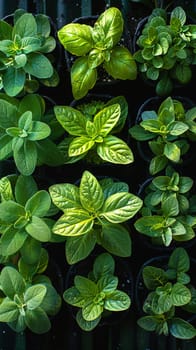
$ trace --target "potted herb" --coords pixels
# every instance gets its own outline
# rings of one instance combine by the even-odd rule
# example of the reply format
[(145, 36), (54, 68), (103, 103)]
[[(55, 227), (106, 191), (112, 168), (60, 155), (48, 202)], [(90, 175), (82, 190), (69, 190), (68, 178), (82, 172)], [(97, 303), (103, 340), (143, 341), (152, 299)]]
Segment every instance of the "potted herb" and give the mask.
[(193, 65), (195, 64), (195, 43), (196, 25), (191, 23), (187, 23), (187, 18), (185, 10), (182, 7), (176, 6), (169, 15), (165, 9), (155, 8), (152, 13), (145, 21), (143, 20), (144, 25), (137, 31), (136, 32), (135, 42), (137, 46), (134, 53), (134, 58), (137, 63), (139, 71), (144, 79), (154, 82), (156, 85), (156, 93), (161, 96), (170, 95), (173, 89), (175, 83), (186, 84), (191, 81)]
[(165, 175), (158, 176), (151, 179), (151, 180), (147, 185), (143, 197), (144, 204), (140, 212), (141, 216), (135, 221), (134, 225), (137, 231), (151, 238), (152, 243), (169, 247), (173, 240), (176, 242), (184, 242), (192, 240), (195, 236), (194, 228), (196, 224), (195, 217), (195, 196), (191, 192), (193, 181), (190, 177), (184, 176), (179, 176), (181, 175), (170, 167), (166, 169)]
[[(32, 281), (29, 277), (26, 281), (21, 272), (12, 266), (6, 266), (1, 270), (0, 277), (1, 298), (0, 309), (0, 322), (6, 322), (15, 332), (21, 332), (28, 328), (34, 333), (40, 334), (48, 332), (51, 327), (50, 317), (55, 315), (59, 311), (61, 304), (61, 298), (53, 286), (49, 278), (43, 275), (36, 276), (32, 276)], [(24, 270), (27, 275), (27, 265), (19, 267)], [(34, 266), (29, 268), (29, 272), (33, 270)]]
[(49, 137), (51, 133), (51, 129), (48, 122), (43, 119), (46, 118), (45, 111), (45, 103), (44, 98), (37, 94), (26, 95), (21, 99), (17, 99), (13, 97), (7, 98), (7, 94), (0, 94), (0, 147), (1, 145), (0, 156), (1, 161), (12, 157), (17, 168), (22, 174), (27, 176), (32, 174), (38, 164), (44, 163), (53, 166), (62, 164), (63, 158), (56, 145)]
[(55, 106), (54, 109), (55, 114), (58, 121), (68, 134), (65, 138), (59, 145), (60, 150), (64, 155), (65, 163), (72, 163), (84, 158), (87, 162), (92, 163), (110, 162), (116, 164), (128, 164), (134, 162), (134, 157), (132, 151), (125, 141), (114, 135), (116, 133), (120, 133), (125, 124), (128, 109), (126, 100), (122, 95), (111, 99), (106, 103), (98, 101), (90, 101), (92, 102), (82, 104), (74, 108), (70, 106)]
[(46, 15), (40, 14), (35, 16), (20, 9), (15, 11), (12, 25), (3, 20), (0, 21), (1, 34), (0, 35), (0, 64), (1, 70), (0, 79), (1, 89), (3, 88), (7, 95), (11, 96), (15, 96), (22, 92), (35, 92), (39, 87), (39, 82), (40, 82), (48, 86), (54, 86), (58, 85), (59, 81), (58, 75), (56, 70), (53, 66), (49, 57), (49, 54), (55, 49), (56, 41), (54, 37), (50, 35), (51, 28), (49, 20)]
[(63, 213), (56, 221), (52, 229), (54, 234), (62, 236), (66, 239), (66, 258), (69, 264), (73, 264), (86, 258), (92, 251), (97, 243), (112, 254), (123, 257), (127, 257), (131, 255), (131, 239), (128, 227), (124, 224), (135, 215), (142, 206), (142, 200), (138, 197), (128, 192), (128, 187), (126, 183), (117, 181), (117, 182), (110, 178), (103, 179), (99, 181), (93, 174), (86, 170), (83, 173), (79, 186), (69, 183), (55, 184), (49, 187), (49, 191), (52, 201)]
[(186, 110), (186, 108), (180, 100), (170, 97), (166, 97), (158, 106), (156, 110), (146, 110), (141, 113), (141, 118), (136, 125), (132, 126), (129, 130), (131, 136), (140, 142), (148, 141), (148, 146), (152, 154), (149, 167), (150, 174), (154, 175), (161, 171), (169, 164), (179, 164), (183, 162), (182, 156), (187, 154), (189, 148), (192, 142), (195, 138), (195, 123), (196, 109), (192, 106)]
[(123, 27), (124, 23), (122, 15), (119, 9), (114, 7), (110, 7), (101, 14), (95, 22), (93, 26), (87, 24), (73, 23), (69, 23), (62, 27), (58, 32), (58, 36), (60, 41), (66, 50), (76, 57), (76, 59), (71, 67), (71, 80), (72, 92), (75, 99), (79, 99), (85, 96), (89, 90), (93, 88), (98, 78), (98, 68), (101, 66), (112, 78), (117, 79), (124, 80), (128, 79), (132, 80), (136, 79), (137, 73), (137, 67), (130, 51), (124, 46), (119, 44), (123, 31)]
[(115, 261), (109, 253), (102, 253), (95, 258), (93, 265), (93, 270), (88, 272), (88, 276), (76, 275), (74, 279), (74, 285), (67, 289), (65, 291), (63, 295), (65, 302), (75, 307), (79, 308), (76, 315), (76, 321), (81, 328), (86, 331), (90, 331), (96, 327), (100, 322), (102, 317), (108, 317), (108, 313), (127, 310), (130, 306), (131, 300), (127, 293), (118, 289), (118, 277), (114, 275), (115, 269)]
[[(139, 312), (141, 312), (141, 308), (142, 306), (144, 316), (141, 316), (138, 320), (138, 325), (148, 331), (167, 336), (171, 335), (176, 338), (183, 339), (190, 339), (194, 338), (196, 334), (196, 330), (189, 320), (191, 318), (190, 314), (195, 314), (195, 291), (196, 293), (195, 287), (192, 283), (192, 276), (189, 272), (190, 267), (193, 263), (189, 257), (185, 249), (179, 247), (174, 250), (169, 257), (154, 257), (143, 265), (138, 275), (136, 287), (138, 292), (138, 283), (140, 283), (140, 291), (138, 297)], [(144, 301), (140, 300), (141, 294), (146, 295)], [(142, 282), (143, 289), (141, 286)]]

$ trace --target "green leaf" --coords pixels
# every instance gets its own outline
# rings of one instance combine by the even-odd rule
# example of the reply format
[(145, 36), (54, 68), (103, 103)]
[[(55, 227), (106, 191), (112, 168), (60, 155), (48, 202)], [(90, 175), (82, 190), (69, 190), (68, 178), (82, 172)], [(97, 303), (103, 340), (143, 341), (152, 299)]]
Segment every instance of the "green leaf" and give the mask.
[(50, 282), (45, 284), (45, 285), (47, 289), (46, 294), (40, 306), (48, 315), (52, 316), (56, 315), (59, 311), (61, 307), (61, 297), (53, 286)]
[(25, 284), (24, 280), (18, 271), (14, 268), (10, 266), (7, 266), (2, 269), (0, 277), (1, 288), (5, 294), (7, 296), (11, 299), (14, 299), (15, 294), (22, 295), (24, 292), (25, 288)]
[(96, 242), (96, 237), (93, 231), (90, 231), (90, 232), (80, 236), (69, 237), (66, 241), (66, 257), (68, 264), (74, 264), (86, 258), (93, 250), (95, 246)]
[(105, 161), (117, 164), (129, 164), (133, 162), (134, 161), (134, 157), (132, 151), (126, 143), (122, 140), (112, 135), (107, 135), (104, 139), (102, 143), (97, 145), (97, 152), (100, 157)]
[(92, 330), (97, 326), (101, 319), (101, 316), (100, 316), (97, 318), (91, 321), (87, 321), (83, 318), (82, 314), (82, 310), (77, 311), (76, 320), (81, 329), (86, 331), (90, 331)]
[(172, 253), (169, 259), (168, 266), (169, 268), (174, 269), (178, 272), (186, 272), (189, 270), (190, 266), (190, 260), (188, 254), (184, 248), (180, 247), (176, 248), (175, 249)]
[(170, 327), (170, 331), (173, 336), (179, 339), (193, 339), (196, 335), (196, 331), (195, 327), (188, 322), (182, 319), (175, 317), (177, 318), (173, 318)]
[(88, 171), (84, 171), (84, 172), (81, 179), (79, 190), (80, 196), (80, 200), (83, 207), (85, 209), (91, 213), (92, 212), (96, 212), (102, 207), (104, 200), (103, 192), (101, 187), (98, 181), (95, 176), (94, 176)]
[(104, 62), (104, 67), (108, 74), (112, 76), (114, 79), (127, 80), (127, 79), (131, 80), (135, 80), (137, 76), (137, 66), (130, 51), (125, 47), (120, 46), (116, 46), (112, 51), (110, 55), (110, 59), (107, 63), (107, 61)]
[(94, 146), (95, 142), (94, 140), (90, 139), (91, 138), (84, 136), (80, 136), (82, 137), (77, 137), (73, 139), (70, 143), (68, 151), (68, 155), (71, 157), (78, 156), (84, 154), (84, 155)]
[(102, 231), (99, 238), (100, 242), (100, 243), (103, 247), (105, 249), (112, 254), (123, 257), (127, 257), (131, 256), (132, 248), (132, 244), (130, 235), (128, 230), (123, 226), (119, 224), (104, 224), (102, 227)]
[(121, 111), (120, 109), (120, 105), (118, 104), (114, 104), (104, 108), (100, 111), (94, 116), (93, 124), (94, 124), (97, 135), (99, 135), (105, 137), (114, 127), (119, 119)]
[(151, 161), (150, 162), (149, 170), (151, 175), (155, 175), (156, 174), (165, 168), (167, 164), (168, 160), (166, 156), (162, 155), (158, 155), (158, 156), (153, 157)]
[(26, 141), (21, 144), (15, 142), (14, 147), (12, 143), (13, 150), (13, 154), (16, 165), (18, 169), (23, 175), (28, 176), (32, 174), (36, 166), (37, 162), (37, 150), (36, 146), (33, 142), (29, 141)]
[(30, 212), (32, 216), (33, 215), (36, 216), (41, 217), (45, 216), (50, 208), (51, 204), (50, 196), (49, 196), (48, 192), (44, 190), (41, 190), (37, 192), (31, 197), (30, 197), (26, 203), (25, 208), (25, 210)]
[(0, 190), (1, 202), (10, 200), (14, 200), (14, 199), (11, 183), (8, 177), (2, 177), (0, 180)]
[(115, 262), (113, 258), (110, 254), (106, 253), (101, 253), (103, 254), (98, 255), (95, 260), (93, 266), (93, 273), (96, 280), (98, 280), (103, 276), (112, 275), (114, 274), (115, 266)]
[(51, 77), (53, 73), (53, 67), (48, 58), (42, 54), (40, 53), (31, 53), (28, 55), (28, 59), (27, 63), (24, 68), (26, 73), (27, 73), (37, 78), (41, 79), (45, 79)]
[(88, 25), (76, 23), (69, 23), (61, 28), (58, 32), (58, 37), (60, 41), (66, 50), (74, 55), (78, 56), (82, 56), (86, 54), (90, 51), (93, 46), (92, 34), (92, 30), (90, 26)]
[(150, 290), (154, 290), (159, 286), (166, 284), (166, 283), (168, 280), (166, 275), (163, 269), (157, 267), (151, 266), (146, 266), (143, 268), (142, 275), (145, 286)]
[[(45, 112), (45, 103), (43, 97), (37, 94), (27, 94), (29, 95), (25, 95), (20, 102), (18, 110), (22, 116), (25, 112), (29, 111), (29, 106), (31, 107), (30, 110), (32, 114), (32, 119), (38, 121), (40, 121), (42, 117), (42, 116)], [(20, 116), (20, 124), (21, 122), (22, 118)], [(24, 127), (22, 125), (18, 125), (22, 128)], [(25, 123), (26, 120), (24, 118), (23, 122)]]
[(47, 224), (40, 218), (36, 216), (32, 216), (30, 223), (27, 224), (25, 228), (29, 235), (41, 242), (46, 242), (50, 241), (51, 235), (51, 231)]
[(4, 298), (0, 305), (0, 322), (10, 322), (14, 321), (18, 318), (19, 314), (19, 310), (15, 302), (11, 300), (8, 298)]
[(122, 193), (117, 193), (112, 195), (107, 198), (103, 206), (101, 211), (100, 216), (106, 218), (109, 222), (116, 223), (120, 223), (126, 221), (131, 218), (138, 212), (142, 205), (142, 200), (138, 197), (130, 193), (124, 192), (120, 192)]
[(86, 129), (86, 117), (78, 110), (69, 106), (55, 106), (54, 109), (55, 114), (58, 121), (62, 126), (70, 135), (79, 136), (87, 136)]
[(36, 141), (41, 140), (46, 138), (50, 135), (51, 131), (50, 127), (45, 123), (38, 121), (33, 121), (30, 130), (28, 130), (28, 137), (27, 135), (28, 140), (32, 141)]
[(12, 100), (10, 102), (5, 100), (1, 99), (0, 108), (0, 126), (4, 129), (5, 129), (11, 126), (17, 126), (18, 122), (17, 109), (17, 107)]
[(46, 290), (46, 286), (37, 284), (32, 286), (28, 287), (24, 294), (24, 301), (26, 304), (28, 310), (33, 310), (37, 308), (42, 302), (46, 294), (47, 288)]
[(94, 297), (97, 295), (98, 291), (97, 286), (94, 282), (87, 278), (79, 275), (76, 275), (74, 279), (74, 282), (75, 286), (83, 297), (87, 300), (89, 300), (90, 297)]
[(49, 139), (45, 139), (40, 141), (38, 142), (40, 143), (36, 143), (36, 146), (38, 155), (38, 159), (45, 164), (49, 165), (50, 166), (58, 166), (64, 164), (64, 160), (63, 156), (57, 147), (56, 144)]
[(151, 237), (161, 237), (162, 233), (163, 233), (163, 229), (165, 226), (165, 218), (161, 216), (157, 215), (152, 215), (154, 216), (145, 216), (138, 219), (136, 221), (134, 224), (135, 227), (137, 231), (138, 231), (141, 233)]
[(121, 37), (123, 30), (124, 21), (123, 20), (122, 14), (118, 8), (114, 7), (111, 7), (101, 13), (96, 22), (94, 27), (96, 28), (96, 26), (103, 28), (104, 36), (104, 40), (109, 44), (110, 42), (112, 46), (108, 47), (111, 48), (118, 43)]
[(180, 306), (188, 304), (191, 300), (191, 293), (187, 287), (182, 284), (177, 282), (177, 283), (174, 284), (172, 289), (171, 296), (173, 304), (173, 305), (178, 306)]
[(85, 300), (81, 294), (75, 286), (73, 286), (64, 291), (63, 296), (63, 300), (64, 298), (65, 302), (71, 305), (79, 307), (83, 307)]
[(25, 242), (27, 238), (27, 232), (26, 234), (25, 230), (21, 230), (17, 229), (12, 226), (10, 228), (6, 230), (6, 232), (2, 235), (1, 240), (2, 255), (6, 256), (7, 255), (9, 256), (14, 254), (19, 251)]
[(5, 90), (6, 94), (7, 94), (10, 96), (15, 96), (19, 94), (22, 90), (24, 86), (26, 76), (25, 73), (22, 68), (15, 69), (17, 68), (10, 66), (5, 72), (3, 76), (3, 86)]
[(21, 216), (25, 216), (25, 211), (24, 207), (17, 203), (11, 200), (9, 200), (1, 203), (0, 204), (0, 220), (4, 221), (7, 223), (13, 223), (18, 220)]
[(77, 100), (81, 99), (83, 97), (87, 94), (89, 90), (93, 88), (96, 82), (97, 78), (97, 73), (96, 68), (91, 69), (88, 65), (88, 59), (85, 55), (84, 57), (77, 58), (73, 65), (71, 69), (71, 81), (73, 97)]
[[(21, 255), (23, 260), (26, 264), (31, 264), (29, 265), (37, 264), (39, 261), (42, 253), (41, 242), (38, 241), (32, 237), (28, 235), (27, 238), (24, 243), (20, 250)], [(31, 254), (28, 253), (31, 252)]]
[(0, 136), (0, 160), (3, 160), (9, 158), (12, 154), (12, 137), (11, 137), (8, 135), (4, 134), (3, 136)]
[(97, 283), (98, 289), (100, 292), (104, 292), (106, 295), (111, 293), (111, 292), (115, 291), (118, 285), (118, 277), (109, 275), (102, 275), (104, 276), (100, 277)]
[(49, 319), (45, 311), (39, 307), (33, 310), (26, 310), (25, 319), (26, 324), (29, 329), (33, 332), (38, 334), (42, 334), (47, 332), (50, 330), (51, 326), (50, 320)]
[(20, 17), (19, 17), (15, 24), (13, 28), (12, 36), (14, 37), (16, 34), (20, 35), (21, 38), (26, 37), (32, 37), (36, 36), (37, 32), (37, 27), (35, 19), (33, 15), (29, 13), (25, 13)]
[(83, 318), (87, 321), (92, 321), (96, 319), (102, 314), (103, 310), (103, 305), (96, 303), (93, 302), (93, 301), (90, 301), (86, 302), (82, 309), (82, 314)]
[(19, 175), (16, 182), (15, 188), (15, 192), (14, 192), (16, 200), (18, 203), (24, 206), (29, 198), (34, 195), (37, 191), (37, 185), (33, 177), (31, 176), (27, 176)]
[(106, 294), (106, 296), (104, 304), (104, 308), (107, 310), (112, 311), (121, 311), (125, 310), (129, 308), (131, 304), (131, 300), (128, 295), (125, 292), (117, 290), (115, 291), (114, 291), (107, 296)]
[(137, 322), (138, 325), (147, 331), (155, 331), (158, 325), (159, 327), (161, 323), (161, 320), (155, 316), (142, 316), (144, 317), (140, 317)]
[(167, 142), (165, 146), (164, 147), (164, 155), (170, 160), (177, 163), (178, 161), (179, 163), (180, 157), (180, 149), (176, 144), (171, 142)]
[(77, 208), (70, 208), (64, 210), (64, 215), (61, 216), (54, 225), (53, 228), (53, 232), (56, 234), (66, 236), (79, 236), (84, 234), (88, 232), (92, 229), (94, 222), (94, 218), (85, 210)]
[(51, 197), (53, 202), (57, 207), (63, 211), (64, 209), (73, 208), (81, 208), (80, 198), (79, 193), (79, 189), (76, 185), (70, 184), (64, 183), (66, 184), (57, 184), (50, 186), (49, 191)]

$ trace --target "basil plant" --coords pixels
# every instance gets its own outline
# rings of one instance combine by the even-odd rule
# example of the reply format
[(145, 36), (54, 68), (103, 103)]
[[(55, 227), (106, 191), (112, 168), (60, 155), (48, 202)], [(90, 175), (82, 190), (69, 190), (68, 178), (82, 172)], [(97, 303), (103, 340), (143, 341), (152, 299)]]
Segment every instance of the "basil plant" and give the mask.
[(100, 109), (93, 107), (93, 115), (86, 110), (90, 105), (92, 109), (92, 104), (90, 103), (84, 106), (82, 110), (68, 106), (55, 106), (54, 111), (57, 119), (60, 124), (68, 134), (62, 142), (58, 145), (60, 152), (64, 155), (65, 163), (72, 163), (84, 158), (88, 163), (99, 163), (108, 162), (116, 164), (129, 164), (134, 161), (134, 157), (132, 151), (125, 141), (115, 135), (114, 134), (122, 130), (127, 116), (127, 103), (123, 97), (120, 96), (112, 99)]
[(64, 300), (69, 304), (80, 309), (76, 315), (76, 320), (81, 329), (86, 331), (90, 331), (96, 327), (100, 321), (102, 316), (103, 318), (106, 312), (117, 312), (127, 310), (130, 306), (131, 300), (127, 293), (118, 289), (118, 277), (114, 275), (115, 266), (115, 262), (111, 255), (107, 253), (102, 253), (95, 259), (92, 270), (86, 278), (86, 276), (76, 275), (74, 279), (74, 285), (66, 290), (63, 295)]
[(128, 79), (132, 80), (136, 79), (137, 73), (137, 67), (130, 51), (123, 45), (119, 43), (122, 36), (124, 23), (122, 15), (119, 9), (114, 7), (110, 7), (99, 16), (93, 26), (87, 24), (73, 23), (66, 24), (58, 32), (58, 37), (64, 48), (76, 58), (71, 67), (71, 82), (73, 95), (75, 99), (80, 99), (86, 95), (88, 91), (94, 87), (99, 76), (100, 76), (99, 67), (101, 67), (114, 79), (119, 79), (124, 80)]
[(173, 89), (175, 83), (180, 84), (186, 84), (191, 80), (193, 67), (196, 63), (195, 44), (196, 46), (196, 25), (194, 24), (187, 23), (187, 18), (185, 10), (179, 6), (172, 10), (170, 16), (165, 9), (154, 9), (148, 20), (141, 29), (141, 31), (138, 35), (136, 42), (138, 46), (134, 54), (134, 58), (138, 65), (138, 69), (144, 79), (155, 82), (157, 95), (163, 96), (170, 95)]
[(50, 35), (51, 29), (49, 20), (47, 16), (42, 14), (38, 14), (34, 16), (30, 13), (27, 13), (22, 9), (16, 10), (13, 16), (13, 24), (9, 24), (6, 20), (0, 20), (0, 89), (4, 89), (7, 95), (11, 96), (15, 96), (23, 91), (32, 92), (36, 91), (39, 87), (39, 81), (48, 86), (56, 86), (59, 81), (58, 75), (51, 62), (49, 55), (55, 49), (56, 41), (54, 37)]
[(167, 169), (166, 174), (164, 175), (153, 178), (150, 183), (146, 186), (143, 200), (144, 204), (140, 212), (141, 216), (135, 221), (134, 225), (137, 231), (151, 238), (152, 243), (155, 244), (169, 246), (173, 241), (180, 242), (189, 241), (195, 237), (196, 217), (195, 196), (191, 192), (193, 185), (193, 181), (190, 177), (180, 176), (177, 172)]
[[(47, 122), (47, 119), (45, 115), (45, 109), (46, 107), (44, 99), (38, 94), (30, 94), (25, 96), (20, 100), (13, 97), (10, 97), (5, 94), (0, 94), (0, 160), (12, 158), (17, 168), (20, 173), (27, 176), (33, 173), (37, 165), (44, 163), (48, 165), (53, 166), (62, 164), (63, 159), (56, 145), (49, 137), (51, 133), (51, 129)], [(44, 118), (46, 118), (46, 123), (44, 119)]]
[(84, 171), (80, 182), (79, 186), (69, 183), (57, 184), (50, 186), (49, 191), (52, 201), (63, 213), (54, 224), (53, 229), (53, 234), (62, 236), (66, 238), (66, 259), (70, 265), (84, 259), (92, 252), (96, 244), (100, 245), (105, 249), (112, 254), (123, 257), (127, 257), (131, 255), (131, 239), (128, 226), (126, 224), (138, 211), (142, 205), (142, 200), (138, 197), (128, 192), (128, 186), (126, 183), (112, 180), (111, 178), (99, 180), (89, 171)]
[[(180, 339), (193, 339), (196, 335), (196, 328), (188, 321), (189, 313), (195, 314), (196, 310), (196, 304), (195, 300), (196, 292), (195, 286), (191, 283), (191, 277), (188, 273), (190, 266), (190, 259), (185, 249), (183, 248), (175, 248), (168, 259), (167, 267), (148, 265), (143, 268), (142, 274), (144, 285), (148, 293), (143, 305), (143, 310), (146, 315), (139, 318), (137, 322), (139, 326), (148, 331), (167, 336), (170, 334), (174, 337)], [(182, 314), (186, 315), (185, 310), (187, 313), (187, 320), (182, 318)]]
[(149, 148), (152, 153), (152, 158), (149, 167), (150, 174), (154, 175), (164, 169), (169, 164), (179, 164), (182, 160), (182, 156), (186, 154), (190, 147), (191, 141), (195, 141), (196, 123), (195, 125), (196, 109), (195, 107), (185, 110), (183, 103), (178, 100), (171, 97), (168, 97), (161, 102), (157, 110), (147, 110), (142, 113), (140, 122), (129, 129), (131, 136), (140, 142), (147, 141)]

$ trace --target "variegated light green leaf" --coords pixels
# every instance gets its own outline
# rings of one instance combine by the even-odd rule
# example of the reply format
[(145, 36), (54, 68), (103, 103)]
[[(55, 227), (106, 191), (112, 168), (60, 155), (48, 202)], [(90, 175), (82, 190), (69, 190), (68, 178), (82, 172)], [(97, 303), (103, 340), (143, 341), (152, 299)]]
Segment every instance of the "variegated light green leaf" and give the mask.
[(134, 157), (132, 151), (124, 141), (112, 135), (109, 135), (105, 137), (103, 142), (97, 146), (97, 152), (100, 157), (104, 160), (115, 164), (129, 164), (133, 162), (134, 161)]
[(92, 321), (86, 321), (82, 315), (82, 310), (77, 311), (76, 320), (81, 329), (86, 331), (90, 331), (92, 330), (97, 326), (101, 319), (101, 316), (100, 316), (94, 320)]
[(106, 310), (115, 311), (120, 311), (125, 310), (129, 308), (131, 304), (131, 300), (128, 295), (124, 292), (119, 290), (118, 290), (111, 292), (106, 298), (104, 303), (104, 307)]
[(63, 211), (65, 210), (63, 209), (74, 208), (81, 208), (81, 206), (79, 194), (79, 188), (75, 185), (67, 183), (63, 184), (57, 184), (50, 186), (49, 191), (51, 197), (53, 202), (57, 207)]
[(83, 318), (87, 321), (92, 321), (96, 319), (102, 314), (103, 310), (103, 305), (98, 303), (92, 302), (94, 301), (88, 301), (84, 306), (82, 310), (82, 314)]
[(63, 294), (63, 298), (67, 303), (72, 305), (75, 306), (79, 307), (83, 307), (85, 300), (84, 298), (79, 291), (75, 286), (68, 288)]
[(111, 131), (118, 121), (121, 113), (120, 106), (119, 104), (116, 104), (106, 107), (96, 114), (94, 118), (94, 126), (97, 132), (97, 134), (104, 137), (105, 136)]
[(89, 171), (85, 171), (82, 176), (81, 182), (80, 185), (80, 200), (81, 202), (83, 207), (90, 212), (95, 212), (99, 210), (103, 204), (104, 200), (104, 197), (102, 189), (98, 181), (95, 176), (92, 175)]
[(117, 193), (112, 195), (107, 198), (102, 208), (100, 215), (100, 217), (102, 216), (112, 223), (118, 223), (126, 221), (131, 218), (138, 212), (142, 205), (142, 200), (138, 197), (130, 193), (124, 192), (120, 192), (122, 193)]
[(69, 106), (55, 106), (54, 109), (55, 114), (58, 121), (62, 126), (70, 135), (79, 136), (86, 136), (86, 119), (85, 117), (80, 111)]
[(80, 136), (82, 137), (77, 137), (72, 140), (69, 146), (68, 153), (69, 157), (76, 156), (83, 154), (87, 152), (93, 147), (95, 143), (92, 139), (87, 136)]
[(173, 305), (177, 306), (181, 306), (187, 304), (191, 301), (191, 293), (189, 289), (185, 286), (183, 284), (176, 282), (178, 283), (175, 283), (172, 289), (171, 297), (172, 299)]
[(94, 221), (94, 218), (85, 210), (77, 208), (70, 208), (64, 210), (64, 215), (61, 216), (54, 225), (53, 228), (53, 232), (56, 234), (64, 236), (77, 236), (82, 235), (88, 232), (92, 229)]

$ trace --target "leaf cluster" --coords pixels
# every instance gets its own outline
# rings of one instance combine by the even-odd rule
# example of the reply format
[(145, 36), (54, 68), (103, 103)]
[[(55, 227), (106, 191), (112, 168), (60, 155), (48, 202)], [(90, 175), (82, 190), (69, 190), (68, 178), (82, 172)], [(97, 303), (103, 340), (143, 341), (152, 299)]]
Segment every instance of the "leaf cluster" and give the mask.
[(39, 94), (30, 94), (26, 95), (20, 100), (2, 93), (0, 96), (0, 160), (8, 159), (8, 158), (13, 157), (16, 166), (20, 173), (27, 176), (33, 173), (37, 165), (44, 163), (48, 165), (57, 165), (62, 164), (63, 158), (56, 145), (49, 137), (51, 133), (51, 128), (48, 123), (45, 112), (45, 101)]
[(50, 35), (51, 28), (49, 20), (47, 16), (42, 14), (38, 14), (34, 16), (30, 13), (28, 13), (20, 9), (15, 11), (13, 18), (13, 24), (9, 24), (6, 20), (0, 20), (0, 88), (4, 90), (8, 96), (15, 96), (25, 90), (28, 92), (35, 92), (39, 87), (39, 81), (48, 86), (56, 86), (59, 81), (58, 74), (54, 68), (48, 55), (55, 49), (56, 43), (55, 38)]
[(128, 164), (133, 162), (134, 158), (131, 150), (125, 141), (114, 135), (114, 133), (119, 132), (123, 129), (127, 116), (128, 108), (126, 100), (122, 95), (109, 100), (108, 102), (102, 105), (98, 104), (98, 108), (95, 101), (90, 102), (82, 105), (78, 108), (74, 108), (69, 106), (55, 106), (54, 109), (55, 115), (62, 128), (69, 134), (58, 146), (60, 150), (64, 155), (65, 163), (72, 163), (84, 158), (89, 162), (95, 163), (106, 162), (110, 162), (116, 164)]
[(196, 224), (195, 207), (194, 202), (196, 197), (190, 193), (193, 185), (193, 181), (190, 177), (182, 176), (171, 168), (167, 168), (165, 175), (154, 177), (145, 189), (144, 199), (144, 205), (140, 211), (142, 216), (135, 221), (134, 225), (136, 230), (145, 235), (151, 237), (152, 242), (156, 244), (164, 244), (165, 246), (169, 246), (173, 240), (181, 242), (193, 239), (195, 235), (194, 229)]
[(142, 273), (144, 284), (148, 291), (148, 294), (143, 305), (143, 310), (148, 316), (142, 316), (138, 321), (138, 325), (148, 331), (153, 331), (159, 334), (163, 334), (167, 336), (169, 333), (173, 336), (180, 339), (190, 339), (194, 338), (196, 334), (196, 330), (194, 326), (186, 320), (178, 316), (178, 312), (180, 309), (184, 309), (191, 313), (195, 313), (196, 307), (195, 297), (196, 293), (195, 287), (191, 285), (190, 277), (187, 272), (189, 271), (190, 265), (190, 260), (185, 248), (176, 248), (172, 253), (165, 268), (152, 266), (144, 266)]
[(26, 176), (20, 175), (18, 176), (8, 176), (0, 179), (0, 194), (1, 198), (0, 209), (0, 229), (1, 233), (0, 246), (0, 254), (4, 259), (12, 257), (19, 254), (22, 257), (26, 264), (36, 264), (40, 257), (42, 250), (42, 242), (46, 242), (50, 241), (52, 234), (51, 228), (53, 221), (49, 220), (48, 216), (52, 215), (57, 211), (52, 209), (50, 194), (45, 190), (38, 190), (37, 184), (32, 176)]
[(66, 24), (58, 32), (58, 36), (59, 40), (67, 51), (76, 57), (71, 67), (71, 78), (72, 92), (75, 99), (80, 99), (86, 95), (90, 89), (94, 87), (98, 78), (98, 69), (100, 66), (114, 79), (119, 79), (124, 80), (128, 79), (132, 80), (136, 79), (137, 71), (136, 64), (129, 50), (124, 45), (119, 43), (123, 32), (124, 21), (121, 13), (119, 9), (114, 7), (110, 7), (99, 16), (93, 26), (87, 24), (73, 23)]
[(53, 226), (53, 230), (54, 234), (66, 237), (66, 258), (70, 265), (86, 258), (94, 248), (96, 243), (100, 244), (102, 247), (111, 253), (123, 257), (131, 256), (131, 240), (129, 230), (124, 224), (138, 212), (142, 205), (142, 200), (138, 197), (128, 192), (128, 187), (126, 183), (113, 180), (109, 178), (98, 181), (95, 176), (88, 171), (84, 171), (79, 186), (68, 183), (52, 185), (49, 189), (50, 196), (53, 202), (63, 213)]
[(148, 145), (153, 155), (149, 167), (150, 174), (154, 175), (162, 170), (170, 163), (176, 164), (182, 162), (182, 156), (185, 155), (190, 147), (190, 143), (195, 140), (196, 124), (195, 125), (196, 111), (195, 107), (186, 110), (182, 102), (171, 97), (168, 97), (163, 100), (157, 110), (144, 111), (141, 116), (141, 119), (138, 124), (130, 128), (129, 131), (132, 137), (139, 141), (148, 141)]
[(138, 68), (144, 78), (156, 82), (156, 94), (162, 96), (169, 95), (173, 89), (174, 82), (185, 84), (191, 80), (192, 74), (192, 67), (196, 62), (195, 48), (196, 48), (196, 24), (186, 24), (187, 20), (186, 13), (181, 6), (176, 6), (172, 11), (170, 15), (168, 15), (165, 9), (154, 9), (152, 12), (138, 37), (137, 42), (138, 48), (134, 54), (134, 58), (138, 64)]
[(14, 266), (6, 266), (1, 270), (0, 279), (0, 289), (1, 293), (0, 308), (0, 322), (6, 322), (15, 332), (21, 332), (28, 328), (34, 333), (41, 334), (49, 331), (51, 327), (50, 317), (54, 315), (59, 311), (61, 304), (61, 298), (47, 277), (43, 275), (36, 277), (31, 281), (26, 281), (22, 274)]
[(104, 316), (104, 311), (117, 312), (125, 310), (129, 308), (131, 303), (130, 297), (125, 292), (118, 289), (118, 277), (114, 276), (115, 262), (111, 255), (107, 253), (102, 253), (95, 259), (92, 270), (87, 277), (76, 275), (74, 279), (74, 285), (66, 290), (63, 295), (64, 300), (69, 304), (81, 309), (76, 313), (76, 321), (81, 328), (86, 331), (90, 331), (96, 327), (100, 321), (102, 316)]

